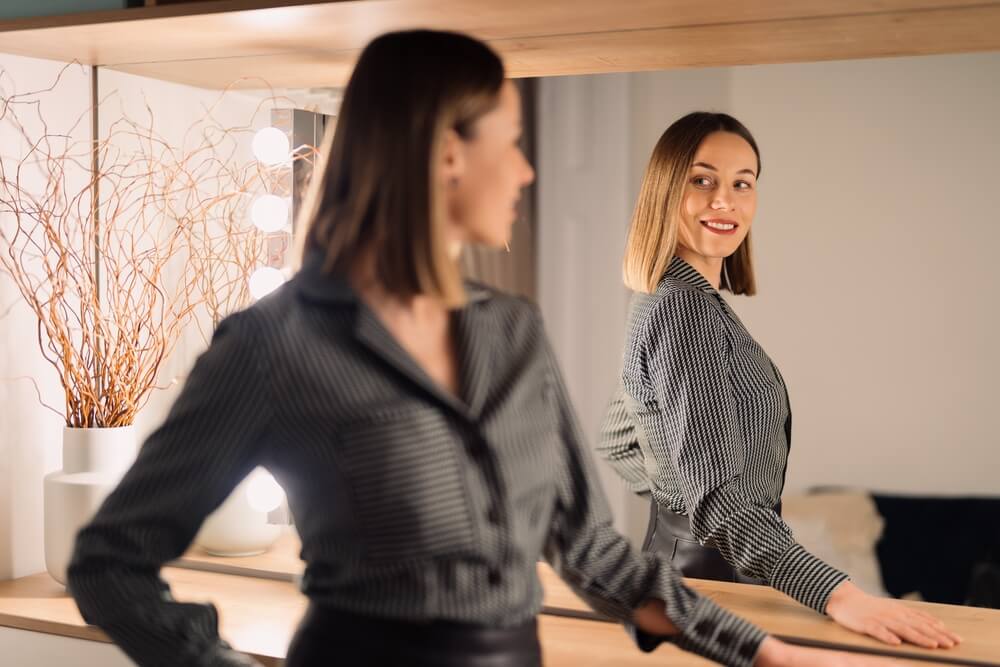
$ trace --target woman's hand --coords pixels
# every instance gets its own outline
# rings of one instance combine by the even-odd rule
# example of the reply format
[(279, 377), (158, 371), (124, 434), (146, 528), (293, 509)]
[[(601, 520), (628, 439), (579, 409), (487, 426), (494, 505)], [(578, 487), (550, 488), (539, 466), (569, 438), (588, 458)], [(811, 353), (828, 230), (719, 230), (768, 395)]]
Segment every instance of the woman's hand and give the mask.
[(892, 660), (856, 653), (850, 653), (807, 648), (787, 644), (768, 636), (761, 645), (754, 663), (754, 667), (796, 667), (807, 664), (811, 667), (889, 667), (898, 663)]
[(826, 613), (838, 624), (853, 631), (873, 637), (887, 644), (898, 645), (907, 642), (926, 648), (950, 648), (960, 643), (961, 638), (947, 629), (941, 621), (923, 612), (912, 609), (897, 601), (873, 596), (866, 593), (849, 581), (845, 581), (834, 590), (827, 604)]

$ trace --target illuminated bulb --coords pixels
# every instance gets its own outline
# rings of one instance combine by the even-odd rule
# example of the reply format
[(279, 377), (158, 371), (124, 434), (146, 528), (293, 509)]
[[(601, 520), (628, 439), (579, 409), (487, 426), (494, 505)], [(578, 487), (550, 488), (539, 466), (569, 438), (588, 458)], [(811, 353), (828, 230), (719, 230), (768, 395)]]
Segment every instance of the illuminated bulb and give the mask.
[(253, 474), (246, 488), (247, 500), (253, 510), (265, 513), (270, 512), (278, 508), (284, 499), (284, 491), (267, 471), (259, 470)]
[(254, 154), (259, 161), (267, 165), (275, 165), (289, 160), (290, 144), (287, 135), (279, 129), (272, 127), (267, 127), (256, 132), (252, 142), (252, 149)]
[(288, 219), (288, 203), (286, 199), (272, 194), (266, 194), (255, 199), (251, 207), (251, 218), (255, 226), (264, 232), (269, 233), (278, 232), (286, 226)]
[(249, 289), (252, 295), (256, 299), (260, 299), (281, 286), (285, 281), (285, 277), (281, 270), (273, 267), (260, 267), (249, 277)]

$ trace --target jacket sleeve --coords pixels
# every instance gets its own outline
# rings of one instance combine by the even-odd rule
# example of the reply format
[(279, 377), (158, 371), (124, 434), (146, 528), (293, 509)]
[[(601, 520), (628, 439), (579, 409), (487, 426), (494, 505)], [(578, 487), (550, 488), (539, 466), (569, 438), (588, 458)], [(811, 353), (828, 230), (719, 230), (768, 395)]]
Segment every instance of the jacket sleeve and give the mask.
[[(611, 514), (556, 362), (548, 343), (543, 340), (548, 361), (550, 398), (557, 413), (562, 446), (555, 510), (544, 556), (563, 580), (597, 611), (623, 622), (642, 650), (650, 651), (667, 639), (681, 648), (726, 665), (750, 666), (766, 634), (748, 622), (730, 613), (686, 586), (680, 575), (664, 556), (641, 553), (613, 528)], [(665, 602), (666, 614), (680, 634), (672, 638), (656, 637), (642, 632), (631, 623), (634, 610), (651, 598)]]
[(764, 453), (751, 451), (742, 431), (730, 374), (742, 371), (731, 367), (731, 355), (721, 313), (699, 292), (683, 291), (667, 296), (651, 310), (646, 335), (650, 376), (668, 438), (650, 442), (658, 471), (673, 469), (679, 478), (693, 536), (702, 544), (716, 547), (727, 562), (745, 574), (768, 581), (770, 585), (823, 614), (830, 595), (847, 576), (814, 556), (794, 541), (791, 530), (761, 493), (754, 493), (754, 480), (764, 472), (753, 468), (767, 464)]
[(173, 599), (168, 585), (159, 577), (161, 566), (183, 554), (206, 516), (214, 510), (259, 462), (272, 407), (270, 401), (265, 359), (248, 312), (229, 317), (219, 325), (209, 349), (200, 356), (164, 423), (146, 440), (134, 464), (77, 538), (67, 584), (85, 620), (102, 628), (134, 662), (144, 666), (192, 665), (205, 666), (249, 665), (258, 663), (230, 649), (219, 637), (217, 612), (212, 605), (181, 603)]

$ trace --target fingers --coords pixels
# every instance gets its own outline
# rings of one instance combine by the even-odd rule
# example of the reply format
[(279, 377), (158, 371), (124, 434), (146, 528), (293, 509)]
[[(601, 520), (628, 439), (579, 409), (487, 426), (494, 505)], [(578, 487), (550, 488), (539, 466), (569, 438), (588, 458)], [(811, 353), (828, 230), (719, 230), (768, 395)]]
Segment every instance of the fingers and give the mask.
[(936, 648), (940, 645), (938, 639), (929, 633), (933, 631), (923, 621), (919, 621), (919, 625), (913, 624), (904, 619), (891, 621), (888, 625), (888, 629), (896, 636), (912, 644), (926, 648)]
[(891, 619), (886, 619), (885, 624), (893, 634), (912, 644), (927, 648), (951, 648), (958, 643), (952, 633), (948, 632), (940, 622), (925, 614), (909, 611), (905, 614)]
[(951, 641), (952, 645), (958, 645), (963, 640), (960, 636), (948, 629), (942, 621), (931, 615), (919, 610), (909, 610), (914, 614), (926, 621), (929, 625)]
[(897, 646), (902, 644), (901, 638), (895, 634), (887, 627), (882, 623), (876, 622), (872, 622), (866, 630), (867, 634), (888, 645)]

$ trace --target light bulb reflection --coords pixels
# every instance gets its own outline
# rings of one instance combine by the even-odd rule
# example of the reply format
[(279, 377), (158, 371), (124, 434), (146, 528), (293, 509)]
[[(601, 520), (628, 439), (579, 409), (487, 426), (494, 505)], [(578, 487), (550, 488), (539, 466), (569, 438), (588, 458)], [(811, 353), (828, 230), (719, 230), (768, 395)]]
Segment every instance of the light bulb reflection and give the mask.
[(246, 489), (247, 501), (253, 510), (265, 513), (270, 512), (278, 508), (284, 499), (285, 495), (283, 490), (269, 473), (263, 470), (258, 470), (253, 473)]
[(249, 289), (253, 297), (259, 300), (279, 287), (285, 282), (285, 277), (281, 270), (273, 267), (260, 267), (249, 277)]
[(271, 194), (266, 194), (254, 199), (251, 208), (251, 218), (255, 226), (265, 233), (271, 233), (280, 231), (287, 225), (289, 208), (287, 199)]
[(268, 165), (276, 165), (287, 161), (290, 156), (290, 145), (288, 137), (283, 131), (273, 127), (266, 127), (256, 132), (252, 142), (252, 149), (255, 156), (262, 163)]

